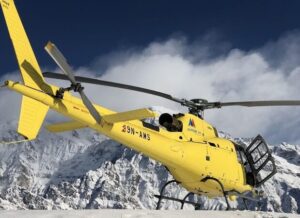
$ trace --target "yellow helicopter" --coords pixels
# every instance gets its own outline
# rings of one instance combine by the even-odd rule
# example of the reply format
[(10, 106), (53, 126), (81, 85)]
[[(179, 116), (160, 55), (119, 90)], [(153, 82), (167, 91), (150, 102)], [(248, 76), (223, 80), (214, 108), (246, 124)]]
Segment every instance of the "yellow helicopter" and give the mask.
[[(74, 76), (72, 69), (63, 55), (55, 45), (50, 42), (46, 45), (45, 49), (64, 74), (59, 74), (50, 72), (42, 73), (24, 29), (13, 0), (1, 0), (1, 5), (18, 62), (23, 82), (5, 81), (4, 86), (23, 95), (22, 100), (19, 122), (17, 131), (28, 140), (32, 140), (36, 138), (49, 109), (54, 110), (70, 119), (70, 121), (45, 126), (51, 132), (63, 132), (87, 127), (99, 132), (118, 142), (159, 162), (166, 167), (174, 179), (164, 185), (158, 198), (157, 210), (163, 199), (178, 201), (182, 206), (186, 203), (200, 206), (186, 199), (193, 194), (211, 197), (225, 197), (228, 209), (231, 208), (227, 199), (234, 200), (238, 197), (245, 199), (256, 200), (254, 190), (263, 184), (276, 173), (276, 167), (270, 151), (262, 136), (257, 136), (247, 148), (237, 144), (230, 140), (219, 138), (217, 130), (210, 124), (203, 119), (203, 112), (208, 109), (220, 108), (226, 106), (244, 106), (248, 107), (267, 106), (293, 106), (300, 105), (300, 100), (292, 100), (229, 102), (209, 102), (203, 99), (194, 99), (190, 100), (177, 98), (164, 93), (144, 88), (78, 76)], [(123, 112), (116, 112), (99, 105), (93, 104), (85, 94), (81, 82), (132, 90), (158, 96), (178, 103), (188, 108), (190, 113), (169, 114), (165, 113), (159, 116), (159, 125), (155, 125), (145, 121), (146, 118), (154, 118), (158, 116), (154, 111), (147, 108)], [(182, 199), (164, 196), (163, 192), (167, 186), (175, 182), (191, 192)], [(63, 88), (52, 85), (46, 82), (44, 77), (67, 80), (71, 83), (70, 87)], [(71, 95), (71, 91), (79, 93), (81, 98)]]

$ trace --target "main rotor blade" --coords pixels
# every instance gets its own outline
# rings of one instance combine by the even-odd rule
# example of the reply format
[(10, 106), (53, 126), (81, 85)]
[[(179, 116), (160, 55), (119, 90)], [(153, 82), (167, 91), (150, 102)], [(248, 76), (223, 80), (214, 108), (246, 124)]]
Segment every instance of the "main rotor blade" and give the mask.
[(229, 106), (241, 106), (252, 107), (269, 106), (300, 106), (300, 100), (269, 100), (267, 101), (251, 101), (233, 102), (218, 102), (220, 107)]
[[(179, 99), (171, 96), (171, 95), (153, 90), (139, 87), (130, 85), (112, 82), (96, 79), (86, 77), (76, 76), (75, 77), (76, 81), (81, 82), (87, 83), (112, 87), (124, 89), (141, 92), (161, 97), (182, 104), (186, 105), (186, 104), (190, 103), (192, 104), (193, 103), (189, 101), (184, 99)], [(65, 80), (69, 80), (67, 79), (69, 78), (64, 75), (56, 73), (50, 72), (45, 72), (43, 73), (44, 77), (58, 79)]]
[(68, 64), (66, 59), (56, 46), (51, 42), (49, 41), (45, 47), (45, 49), (52, 58), (64, 73), (68, 78), (71, 82), (72, 84), (76, 84), (76, 80), (75, 80), (73, 71), (69, 64)]
[[(134, 86), (118, 83), (101, 80), (91, 78), (76, 76), (76, 81), (93, 84), (106, 86), (119, 88), (136, 91), (145, 93), (161, 97), (181, 104), (187, 106), (191, 108), (202, 108), (202, 110), (208, 109), (219, 108), (227, 106), (241, 106), (250, 107), (273, 106), (300, 106), (300, 100), (279, 100), (257, 101), (252, 101), (230, 102), (212, 102), (202, 103), (202, 105), (197, 105), (191, 101), (183, 99), (176, 98), (168, 94), (144, 88)], [(51, 78), (64, 80), (68, 80), (68, 76), (60, 74), (51, 72), (44, 72), (43, 75), (48, 78)]]
[(101, 116), (100, 115), (92, 103), (85, 94), (82, 90), (80, 91), (79, 92), (79, 93), (81, 97), (84, 104), (89, 111), (93, 117), (97, 122), (98, 123), (100, 123), (101, 119)]

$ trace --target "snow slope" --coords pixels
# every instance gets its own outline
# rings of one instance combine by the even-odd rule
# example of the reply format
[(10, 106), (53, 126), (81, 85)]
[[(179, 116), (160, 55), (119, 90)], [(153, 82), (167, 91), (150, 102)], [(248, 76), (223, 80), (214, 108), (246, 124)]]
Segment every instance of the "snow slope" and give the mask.
[[(86, 209), (109, 208), (140, 209), (155, 209), (157, 199), (154, 197), (165, 182), (172, 178), (160, 164), (117, 143), (88, 129), (60, 134), (52, 134), (42, 130), (38, 139), (32, 142), (0, 146), (0, 208), (5, 209)], [(300, 213), (300, 151), (299, 146), (282, 143), (271, 147), (277, 164), (278, 172), (263, 188), (269, 198), (265, 197), (260, 206), (262, 211), (272, 211), (290, 213)], [(0, 125), (1, 136), (0, 141), (10, 141), (19, 139), (14, 129), (17, 125), (13, 123), (4, 123)], [(198, 200), (202, 205), (202, 209), (225, 209), (224, 199), (209, 199), (199, 196)], [(188, 192), (175, 185), (168, 188), (167, 193), (177, 197), (182, 197)], [(164, 200), (163, 209), (180, 209), (180, 204)], [(243, 204), (239, 202), (231, 202), (232, 206), (243, 209)], [(250, 139), (234, 139), (240, 143), (249, 143)], [(250, 210), (256, 210), (258, 205), (250, 204)], [(186, 205), (184, 209), (193, 211), (193, 207)], [(228, 136), (223, 134), (224, 138)]]
[(107, 209), (103, 210), (67, 210), (38, 211), (34, 210), (26, 211), (0, 211), (0, 217), (7, 218), (16, 218), (20, 217), (25, 218), (38, 218), (42, 217), (51, 218), (63, 218), (61, 217), (70, 218), (97, 218), (101, 217), (118, 218), (197, 218), (201, 217), (212, 218), (218, 217), (229, 218), (287, 218), (300, 217), (300, 215), (269, 212), (261, 212), (239, 211), (187, 211), (171, 210), (165, 211), (143, 210), (126, 210)]

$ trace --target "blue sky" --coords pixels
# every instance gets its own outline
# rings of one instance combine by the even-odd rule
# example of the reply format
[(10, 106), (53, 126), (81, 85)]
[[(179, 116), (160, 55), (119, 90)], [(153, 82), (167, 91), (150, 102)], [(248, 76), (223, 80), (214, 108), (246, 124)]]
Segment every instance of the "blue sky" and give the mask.
[[(155, 0), (143, 1), (139, 0), (117, 1), (80, 1), (76, 0), (54, 1), (27, 1), (15, 0), (18, 9), (42, 69), (56, 70), (56, 66), (43, 48), (49, 39), (54, 42), (67, 58), (77, 74), (154, 89), (182, 98), (205, 98), (211, 101), (219, 101), (299, 99), (300, 82), (300, 1), (294, 1), (258, 1), (231, 0), (223, 1), (174, 1)], [(283, 142), (300, 144), (300, 107), (281, 107), (253, 108), (231, 107), (206, 112), (205, 118), (219, 129), (229, 133), (235, 137), (253, 137), (260, 133), (270, 142), (276, 144)], [(88, 96), (96, 103), (118, 111), (122, 111), (158, 105), (182, 112), (186, 111), (179, 104), (143, 94), (110, 88), (85, 85)], [(17, 65), (5, 24), (1, 15), (0, 22), (0, 71), (2, 81), (7, 79), (18, 80)], [(20, 98), (17, 94), (3, 90), (0, 99), (0, 122), (18, 120)], [(58, 81), (51, 81), (57, 85)]]
[[(236, 0), (219, 1), (213, 0), (202, 1), (196, 0), (182, 1), (160, 0), (142, 1), (138, 0), (118, 1), (114, 0), (106, 1), (81, 1), (77, 0), (53, 1), (27, 1), (15, 0), (16, 4), (41, 65), (46, 66), (54, 66), (42, 48), (48, 40), (55, 42), (63, 51), (74, 66), (81, 66), (89, 64), (98, 56), (117, 50), (135, 47), (143, 47), (154, 41), (164, 40), (173, 35), (183, 35), (191, 41), (196, 40), (208, 32), (217, 33), (219, 40), (226, 41), (230, 47), (248, 50), (259, 47), (271, 40), (275, 40), (285, 32), (300, 28), (300, 2), (295, 0), (290, 2), (275, 0), (256, 1)], [(16, 70), (16, 64), (3, 19), (0, 18), (0, 38), (1, 44), (0, 61), (0, 73)]]

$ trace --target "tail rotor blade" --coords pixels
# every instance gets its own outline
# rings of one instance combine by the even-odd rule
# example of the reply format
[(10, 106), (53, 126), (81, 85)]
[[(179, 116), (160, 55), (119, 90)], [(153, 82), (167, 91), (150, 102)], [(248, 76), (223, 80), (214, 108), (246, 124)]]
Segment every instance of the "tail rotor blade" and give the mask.
[(97, 122), (98, 123), (100, 123), (101, 119), (101, 116), (100, 115), (94, 106), (82, 90), (80, 91), (79, 92), (79, 93), (81, 97), (84, 104), (89, 111), (90, 113)]
[(67, 75), (72, 84), (76, 84), (76, 82), (73, 71), (69, 64), (68, 64), (66, 59), (56, 46), (52, 42), (48, 42), (46, 46), (45, 45), (45, 49), (47, 52), (60, 68), (64, 73), (66, 75)]

